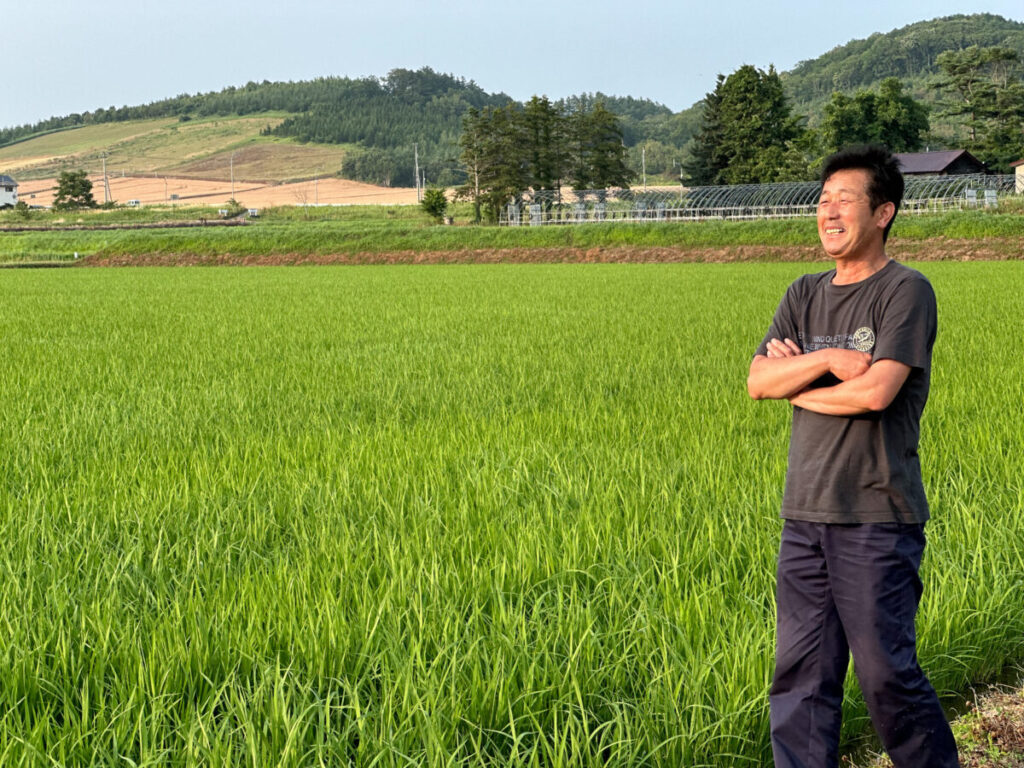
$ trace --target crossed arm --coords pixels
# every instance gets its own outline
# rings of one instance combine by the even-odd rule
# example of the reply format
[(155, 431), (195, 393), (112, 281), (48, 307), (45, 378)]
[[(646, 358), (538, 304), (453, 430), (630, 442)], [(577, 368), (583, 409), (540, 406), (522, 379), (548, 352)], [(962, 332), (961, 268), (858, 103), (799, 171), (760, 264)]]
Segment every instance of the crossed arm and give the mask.
[[(872, 363), (870, 354), (851, 350), (832, 348), (818, 350), (805, 354), (796, 343), (789, 339), (773, 339), (768, 344), (767, 355), (756, 355), (751, 364), (747, 382), (749, 396), (755, 399), (788, 399), (793, 405), (823, 414), (845, 416), (884, 410), (896, 396), (910, 372), (910, 366), (892, 359), (882, 359)], [(841, 381), (834, 386), (808, 389), (809, 385), (826, 373), (831, 373)]]

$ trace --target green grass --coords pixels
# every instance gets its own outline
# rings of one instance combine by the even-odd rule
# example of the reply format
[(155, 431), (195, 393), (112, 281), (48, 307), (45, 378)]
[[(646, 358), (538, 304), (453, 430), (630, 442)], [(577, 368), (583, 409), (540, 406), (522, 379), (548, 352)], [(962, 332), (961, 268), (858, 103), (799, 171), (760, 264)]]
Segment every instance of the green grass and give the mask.
[[(0, 234), (0, 262), (68, 258), (74, 251), (84, 255), (193, 254), (201, 256), (287, 254), (307, 255), (381, 253), (396, 251), (451, 251), (504, 248), (584, 248), (626, 246), (658, 248), (753, 246), (812, 246), (818, 243), (814, 219), (653, 223), (613, 223), (540, 227), (434, 226), (418, 207), (355, 206), (329, 209), (270, 209), (261, 221), (245, 228), (225, 229), (129, 230), (110, 232), (36, 232)], [(985, 238), (1020, 238), (1022, 217), (1016, 212), (969, 211), (903, 217), (894, 233), (892, 242), (911, 242), (937, 237), (974, 239)], [(70, 215), (66, 221), (98, 222), (102, 217)], [(15, 224), (15, 214), (7, 213), (0, 223)]]
[(166, 130), (178, 123), (170, 118), (152, 120), (106, 123), (62, 130), (25, 140), (0, 148), (0, 162), (5, 166), (51, 157), (101, 151), (111, 145), (137, 139), (145, 135)]
[(95, 226), (124, 225), (175, 222), (193, 222), (204, 218), (210, 220), (219, 220), (218, 207), (202, 206), (142, 206), (138, 207), (119, 206), (108, 209), (102, 208), (63, 211), (50, 209), (30, 210), (26, 216), (14, 210), (0, 211), (0, 227), (65, 228), (80, 226), (91, 227)]
[[(760, 766), (769, 762), (766, 693), (772, 660), (773, 574), (786, 455), (787, 405), (749, 402), (744, 387), (747, 363), (785, 286), (809, 265), (707, 265), (8, 271), (1, 273), (3, 346), (0, 475), (0, 764), (19, 765), (388, 766)], [(1024, 264), (926, 264), (939, 299), (941, 325), (921, 450), (932, 509), (919, 630), (922, 662), (942, 692), (991, 675), (1024, 652), (1024, 489), (1020, 469), (1020, 327), (1009, 319), (1024, 314)], [(848, 739), (869, 727), (855, 695), (846, 704)]]
[[(193, 221), (203, 218), (216, 220), (223, 205), (209, 206), (178, 205), (149, 205), (134, 207), (121, 205), (107, 209), (101, 207), (68, 211), (45, 209), (30, 210), (27, 217), (12, 209), (0, 210), (0, 227), (30, 226), (35, 227), (55, 227), (81, 225), (89, 226), (115, 224), (153, 223), (171, 221)], [(386, 226), (395, 221), (414, 222), (421, 225), (429, 224), (430, 220), (418, 205), (362, 205), (307, 207), (289, 205), (260, 209), (259, 224), (296, 224), (307, 225), (318, 222), (338, 223), (364, 222)], [(461, 203), (453, 207), (466, 220), (470, 214), (470, 207)]]

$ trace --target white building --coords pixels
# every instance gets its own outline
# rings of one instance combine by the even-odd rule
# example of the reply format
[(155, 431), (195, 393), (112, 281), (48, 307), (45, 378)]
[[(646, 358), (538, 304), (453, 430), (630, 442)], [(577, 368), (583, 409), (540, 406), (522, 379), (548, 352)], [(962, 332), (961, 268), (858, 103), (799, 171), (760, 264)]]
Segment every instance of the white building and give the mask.
[(1010, 164), (1011, 167), (1015, 169), (1015, 192), (1018, 194), (1024, 194), (1024, 158)]
[(0, 175), (0, 208), (10, 206), (14, 206), (17, 202), (17, 190), (18, 184), (14, 179), (6, 175)]

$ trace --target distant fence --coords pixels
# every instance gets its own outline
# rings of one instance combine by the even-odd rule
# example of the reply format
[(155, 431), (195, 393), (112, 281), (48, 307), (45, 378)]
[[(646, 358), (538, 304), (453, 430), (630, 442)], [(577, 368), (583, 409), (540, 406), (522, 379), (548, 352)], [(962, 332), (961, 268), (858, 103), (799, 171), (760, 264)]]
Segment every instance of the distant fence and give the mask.
[[(509, 226), (535, 226), (616, 221), (648, 222), (690, 220), (788, 218), (815, 215), (820, 188), (818, 182), (786, 182), (773, 184), (693, 187), (652, 187), (645, 189), (568, 190), (564, 191), (541, 190), (524, 194), (521, 200), (509, 203), (501, 213), (498, 223)], [(916, 212), (998, 205), (998, 195), (1014, 192), (1014, 175), (977, 175), (951, 176), (907, 176), (902, 211)]]

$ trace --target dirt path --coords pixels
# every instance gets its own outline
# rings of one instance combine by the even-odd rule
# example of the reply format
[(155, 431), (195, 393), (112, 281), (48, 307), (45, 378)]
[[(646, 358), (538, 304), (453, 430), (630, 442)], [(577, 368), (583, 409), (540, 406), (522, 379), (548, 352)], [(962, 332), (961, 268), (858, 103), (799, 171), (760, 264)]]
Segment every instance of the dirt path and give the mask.
[[(179, 266), (224, 265), (432, 264), (489, 263), (719, 263), (777, 261), (817, 261), (827, 263), (818, 246), (738, 246), (707, 248), (685, 248), (621, 246), (590, 248), (522, 248), (468, 249), (448, 251), (417, 251), (367, 252), (351, 254), (302, 254), (298, 253), (239, 255), (228, 253), (206, 256), (187, 253), (102, 255), (85, 258), (81, 264), (91, 266)], [(888, 250), (895, 259), (909, 261), (952, 260), (1024, 260), (1024, 237), (977, 240), (958, 240), (943, 238), (892, 243)]]
[[(961, 768), (1024, 768), (1024, 688), (991, 691), (968, 703), (968, 712), (951, 723), (959, 746)], [(892, 768), (892, 763), (886, 756), (876, 758), (865, 764), (861, 764), (862, 768)], [(845, 758), (844, 764), (852, 768), (858, 768), (858, 765)]]

